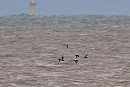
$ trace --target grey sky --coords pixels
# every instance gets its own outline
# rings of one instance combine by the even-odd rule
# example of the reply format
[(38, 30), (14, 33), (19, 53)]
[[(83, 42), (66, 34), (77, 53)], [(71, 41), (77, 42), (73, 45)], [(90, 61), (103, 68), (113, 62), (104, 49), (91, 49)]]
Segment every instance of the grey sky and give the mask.
[[(130, 13), (130, 0), (34, 0), (37, 2), (36, 9), (36, 13), (39, 15), (63, 15), (61, 14), (67, 15), (71, 15), (88, 14), (97, 14), (114, 15), (129, 15)], [(29, 14), (30, 10), (29, 12), (30, 7), (29, 6), (29, 2), (32, 0), (0, 0), (0, 16), (6, 15), (19, 14), (23, 13), (27, 13)]]

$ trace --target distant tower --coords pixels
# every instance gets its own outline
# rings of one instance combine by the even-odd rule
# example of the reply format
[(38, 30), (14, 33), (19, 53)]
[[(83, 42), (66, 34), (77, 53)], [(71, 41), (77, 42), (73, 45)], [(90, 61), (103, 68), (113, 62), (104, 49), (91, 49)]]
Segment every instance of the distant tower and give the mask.
[(33, 1), (35, 0), (32, 0), (30, 3), (30, 13), (31, 15), (35, 15), (35, 5), (38, 4)]

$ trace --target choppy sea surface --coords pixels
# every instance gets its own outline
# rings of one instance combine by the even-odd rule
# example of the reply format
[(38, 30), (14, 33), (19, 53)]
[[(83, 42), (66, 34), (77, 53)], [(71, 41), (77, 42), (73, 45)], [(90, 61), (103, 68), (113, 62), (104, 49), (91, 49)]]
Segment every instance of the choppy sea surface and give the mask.
[[(130, 25), (130, 17), (124, 16), (112, 16), (110, 17), (90, 15), (88, 16), (64, 16), (42, 17), (40, 16), (36, 17), (30, 16), (32, 17), (27, 18), (28, 15), (22, 14), (24, 15), (17, 15), (5, 17), (1, 17), (0, 24), (0, 83), (0, 87), (130, 87)], [(62, 57), (64, 57), (64, 61), (59, 61), (57, 60)], [(83, 57), (88, 54), (88, 59)], [(79, 55), (78, 59), (74, 55)], [(77, 65), (74, 60), (78, 60)], [(65, 45), (69, 44), (67, 49)]]

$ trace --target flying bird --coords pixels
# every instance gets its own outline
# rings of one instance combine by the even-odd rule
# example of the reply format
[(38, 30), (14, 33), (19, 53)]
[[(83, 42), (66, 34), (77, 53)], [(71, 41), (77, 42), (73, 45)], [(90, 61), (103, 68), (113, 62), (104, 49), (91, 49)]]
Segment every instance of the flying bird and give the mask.
[(61, 61), (64, 61), (64, 57), (62, 57), (57, 60)]
[(87, 55), (83, 58), (88, 58), (88, 53)]
[(79, 55), (74, 55), (77, 57), (75, 58), (79, 57)]
[(69, 44), (64, 45), (68, 48)]
[(77, 65), (78, 60), (74, 60)]

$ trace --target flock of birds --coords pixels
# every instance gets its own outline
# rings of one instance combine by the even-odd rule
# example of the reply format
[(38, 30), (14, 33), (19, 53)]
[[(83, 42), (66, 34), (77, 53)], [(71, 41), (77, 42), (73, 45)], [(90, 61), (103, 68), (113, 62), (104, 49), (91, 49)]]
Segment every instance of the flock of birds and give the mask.
[[(62, 57), (58, 59), (60, 61), (58, 62), (63, 61), (64, 61), (64, 57)], [(78, 63), (78, 59), (76, 59), (73, 61), (77, 64)], [(82, 58), (88, 58), (88, 54), (86, 55), (84, 55), (86, 56)], [(64, 45), (68, 48), (69, 44)], [(80, 57), (78, 56), (80, 55), (75, 55), (76, 58)]]

